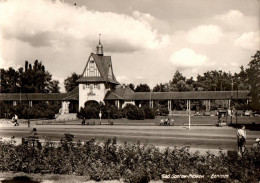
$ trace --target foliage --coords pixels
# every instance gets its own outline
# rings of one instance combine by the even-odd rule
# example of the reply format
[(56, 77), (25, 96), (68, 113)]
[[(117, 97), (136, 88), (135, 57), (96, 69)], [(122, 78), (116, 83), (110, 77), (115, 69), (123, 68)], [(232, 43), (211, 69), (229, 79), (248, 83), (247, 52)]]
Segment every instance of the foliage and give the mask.
[(146, 84), (140, 84), (136, 86), (135, 91), (136, 92), (150, 92), (151, 91), (150, 87)]
[(143, 106), (139, 109), (142, 110), (144, 113), (144, 118), (147, 119), (154, 119), (155, 117), (155, 111), (151, 108), (150, 107), (145, 105), (146, 106)]
[(76, 88), (78, 85), (79, 84), (75, 82), (80, 78), (80, 75), (79, 75), (74, 72), (75, 73), (70, 74), (72, 75), (66, 78), (68, 79), (65, 79), (64, 83), (65, 89), (68, 93), (69, 92)]
[(157, 115), (164, 116), (168, 115), (169, 113), (169, 111), (167, 107), (163, 106), (159, 106)]
[(84, 110), (83, 114), (86, 120), (87, 119), (98, 119), (99, 117), (100, 107), (98, 103), (96, 102), (89, 101), (91, 102), (86, 102), (83, 110)]
[[(134, 144), (125, 143), (118, 146), (116, 138), (111, 139), (106, 139), (103, 143), (99, 143), (92, 139), (86, 142), (80, 142), (66, 141), (62, 141), (54, 146), (52, 143), (46, 143), (41, 146), (20, 145), (16, 146), (12, 143), (4, 142), (0, 142), (0, 171), (9, 172), (41, 173), (60, 174), (72, 174), (84, 176), (88, 176), (93, 180), (99, 181), (104, 180), (109, 180), (122, 179), (126, 182), (131, 183), (148, 182), (151, 180), (158, 180), (163, 179), (162, 175), (203, 175), (205, 178), (195, 179), (176, 179), (177, 182), (254, 182), (258, 182), (260, 167), (260, 148), (249, 149), (241, 158), (235, 152), (232, 156), (221, 152), (217, 155), (208, 153), (201, 155), (197, 152), (192, 154), (187, 147), (179, 148), (175, 147), (162, 150), (154, 146), (142, 145), (140, 143)], [(228, 175), (228, 178), (224, 179), (219, 178), (211, 179), (212, 174), (217, 175)], [(165, 179), (164, 182), (172, 181)]]
[(1, 92), (4, 93), (55, 93), (59, 93), (60, 88), (59, 87), (59, 82), (56, 80), (52, 80), (52, 76), (49, 72), (45, 70), (45, 66), (40, 62), (36, 59), (33, 65), (32, 65), (27, 62), (29, 61), (25, 61), (25, 68), (20, 68), (16, 71), (11, 66), (8, 70), (2, 69), (0, 70), (1, 74)]
[(98, 119), (99, 117), (100, 110), (101, 108), (102, 118), (103, 119), (108, 119), (108, 118), (112, 119), (116, 119), (124, 117), (122, 110), (118, 109), (116, 106), (108, 104), (105, 104), (105, 106), (102, 102), (101, 105), (96, 102), (89, 101), (91, 102), (85, 102), (85, 106), (83, 109), (82, 106), (79, 112), (77, 112), (77, 117), (81, 119), (85, 118), (86, 119)]
[(81, 119), (85, 118), (86, 119), (98, 119), (100, 110), (101, 110), (102, 115), (102, 119), (109, 119), (107, 118), (114, 119), (122, 118), (126, 117), (128, 119), (135, 119), (139, 120), (148, 119), (154, 119), (155, 117), (155, 113), (153, 109), (145, 105), (144, 106), (140, 108), (136, 106), (128, 103), (124, 109), (119, 109), (115, 106), (110, 104), (105, 104), (105, 106), (102, 102), (100, 106), (97, 102), (86, 102), (85, 107), (80, 109), (78, 113), (77, 112), (77, 117)]
[(139, 108), (136, 106), (131, 104), (127, 104), (124, 108), (123, 110), (124, 110), (125, 115), (127, 119), (136, 120), (141, 120), (145, 119), (145, 115), (144, 111), (140, 108)]
[(130, 86), (128, 87), (134, 91), (135, 89), (135, 85), (131, 83), (127, 86)]
[(167, 92), (167, 83), (165, 84), (159, 83), (161, 84), (157, 84), (153, 89), (153, 92)]
[[(61, 105), (60, 102), (49, 102), (51, 103), (40, 102), (36, 104), (33, 105), (33, 107), (28, 107), (30, 106), (26, 103), (18, 103), (18, 105), (16, 106), (9, 105), (4, 103), (5, 102), (0, 102), (1, 106), (0, 104), (0, 117), (10, 118), (14, 116), (14, 114), (17, 114), (19, 118), (27, 119), (29, 117), (30, 119), (43, 118), (52, 119), (54, 118), (56, 113), (58, 113)], [(28, 113), (29, 111), (29, 115), (28, 117)]]
[(249, 65), (249, 68), (245, 70), (248, 76), (248, 81), (251, 87), (250, 92), (250, 93), (252, 97), (252, 101), (251, 105), (252, 109), (257, 110), (260, 112), (260, 51), (257, 51), (255, 55), (251, 57), (253, 58), (252, 59), (248, 65)]

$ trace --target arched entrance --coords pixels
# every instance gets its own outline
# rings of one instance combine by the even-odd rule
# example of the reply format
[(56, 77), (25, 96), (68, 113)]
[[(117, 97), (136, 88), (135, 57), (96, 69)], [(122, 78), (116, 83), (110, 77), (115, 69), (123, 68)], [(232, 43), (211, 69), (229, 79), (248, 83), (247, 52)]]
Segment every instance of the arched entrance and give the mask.
[(85, 107), (91, 105), (89, 106), (95, 105), (99, 106), (99, 103), (95, 100), (88, 100), (90, 101), (86, 101), (84, 105)]

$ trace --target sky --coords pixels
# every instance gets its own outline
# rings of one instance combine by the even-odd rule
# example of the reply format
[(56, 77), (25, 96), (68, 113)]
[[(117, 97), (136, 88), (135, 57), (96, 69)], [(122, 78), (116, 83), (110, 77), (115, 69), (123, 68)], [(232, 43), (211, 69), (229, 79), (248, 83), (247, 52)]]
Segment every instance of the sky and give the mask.
[(202, 0), (70, 0), (0, 0), (0, 68), (12, 67), (16, 69), (24, 66), (25, 59), (32, 63), (37, 59), (42, 62), (55, 79), (60, 81), (61, 91), (64, 91), (64, 80), (73, 73), (82, 74), (84, 68), (91, 52), (95, 53), (100, 33), (105, 55), (112, 57), (114, 74), (121, 84), (133, 83), (137, 85), (141, 83), (145, 83), (152, 87), (160, 83), (170, 82), (177, 69), (187, 78), (192, 77), (196, 78), (198, 74), (202, 75), (205, 71), (218, 70), (234, 73), (240, 71), (240, 65), (246, 67), (255, 53), (260, 49), (260, 7), (260, 0), (220, 0), (216, 1)]

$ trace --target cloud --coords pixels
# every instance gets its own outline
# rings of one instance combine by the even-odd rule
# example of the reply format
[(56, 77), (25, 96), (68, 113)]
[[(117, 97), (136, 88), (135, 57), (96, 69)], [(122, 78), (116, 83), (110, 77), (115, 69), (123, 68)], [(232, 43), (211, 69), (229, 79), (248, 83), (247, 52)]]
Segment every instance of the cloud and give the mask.
[(234, 67), (237, 67), (238, 65), (239, 64), (235, 62), (231, 62), (230, 65)]
[(255, 50), (260, 49), (260, 31), (255, 31), (257, 32), (248, 32), (244, 33), (239, 37), (235, 40), (234, 45), (238, 47), (240, 47), (247, 50)]
[(142, 21), (145, 22), (149, 23), (149, 24), (155, 20), (155, 18), (151, 15), (148, 13), (144, 13), (137, 11), (135, 11), (132, 13), (134, 18)]
[(221, 28), (215, 25), (201, 25), (197, 27), (192, 29), (188, 32), (187, 38), (189, 42), (196, 44), (200, 44), (211, 45), (216, 44), (219, 42), (223, 35)]
[(130, 83), (130, 79), (127, 77), (123, 75), (119, 76), (116, 77), (116, 78), (119, 82), (119, 83), (123, 84), (127, 84)]
[(224, 22), (228, 24), (234, 24), (232, 25), (239, 23), (241, 20), (242, 19), (245, 17), (240, 11), (236, 10), (229, 10), (228, 12), (220, 15), (216, 15), (215, 18), (222, 21), (223, 22)]
[(229, 11), (219, 15), (216, 15), (214, 18), (220, 22), (228, 26), (229, 26), (230, 29), (238, 30), (247, 30), (245, 31), (254, 30), (258, 30), (259, 28), (259, 17), (255, 16), (246, 16), (241, 12), (238, 10), (229, 10)]
[(20, 41), (25, 42), (34, 47), (51, 47), (55, 45), (58, 51), (57, 45), (64, 46), (73, 46), (74, 41), (81, 41), (85, 43), (85, 45), (93, 47), (97, 42), (98, 34), (102, 34), (102, 38), (108, 42), (113, 42), (113, 46), (111, 43), (106, 49), (107, 51), (116, 52), (129, 52), (142, 50), (159, 48), (167, 44), (169, 38), (167, 35), (161, 34), (149, 24), (148, 19), (152, 19), (151, 15), (138, 12), (133, 13), (135, 16), (139, 16), (139, 20), (128, 15), (109, 12), (103, 12), (88, 10), (86, 6), (78, 7), (59, 1), (43, 0), (25, 0), (21, 1), (9, 0), (0, 3), (0, 16), (1, 34), (6, 39), (17, 39)]
[(182, 49), (177, 51), (170, 56), (170, 60), (172, 64), (178, 68), (182, 69), (195, 67), (199, 67), (205, 64), (208, 59), (207, 56), (196, 53), (194, 50), (188, 48), (184, 48)]

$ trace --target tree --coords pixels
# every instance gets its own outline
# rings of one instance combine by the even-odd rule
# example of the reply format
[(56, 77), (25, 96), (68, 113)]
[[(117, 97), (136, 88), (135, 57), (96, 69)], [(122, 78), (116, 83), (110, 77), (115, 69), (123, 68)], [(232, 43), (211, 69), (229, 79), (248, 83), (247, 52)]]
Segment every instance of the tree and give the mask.
[(60, 93), (59, 81), (55, 80), (54, 80), (52, 81), (51, 81), (48, 87), (48, 89), (50, 92), (51, 93)]
[(247, 70), (246, 68), (246, 72), (248, 76), (248, 81), (251, 87), (250, 92), (252, 99), (251, 106), (253, 110), (256, 110), (260, 112), (260, 51), (259, 49), (253, 57), (252, 55), (252, 59), (248, 65), (249, 67)]
[(28, 65), (28, 61), (25, 61), (25, 69), (22, 68), (22, 67), (18, 69), (18, 71), (14, 70), (11, 66), (8, 70), (1, 69), (1, 92), (4, 93), (21, 93), (19, 92), (26, 93), (51, 93), (49, 92), (55, 93), (59, 92), (59, 82), (56, 80), (52, 80), (52, 75), (47, 71), (45, 71), (45, 68), (43, 64), (37, 60), (36, 60), (33, 65), (29, 64)]
[(136, 92), (150, 92), (151, 91), (149, 86), (146, 84), (139, 84), (141, 85), (137, 85), (135, 91)]
[(33, 65), (33, 67), (30, 63), (28, 68), (28, 61), (25, 61), (25, 69), (21, 68), (19, 70), (19, 87), (21, 92), (26, 93), (55, 93), (59, 92), (59, 88), (58, 86), (59, 82), (56, 80), (52, 80), (52, 76), (49, 72), (45, 70), (45, 68), (43, 64), (37, 60), (36, 59)]
[(177, 70), (174, 75), (172, 80), (170, 81), (169, 82), (169, 87), (168, 85), (169, 91), (185, 91), (187, 90), (183, 88), (188, 88), (185, 85), (186, 77), (185, 77)]
[(226, 72), (213, 70), (214, 71), (209, 71), (205, 72), (203, 75), (199, 75), (197, 76), (197, 80), (196, 87), (197, 85), (197, 90), (214, 91), (231, 91), (231, 85), (233, 76), (229, 73)]
[(69, 92), (76, 88), (78, 85), (76, 82), (80, 77), (80, 75), (79, 75), (74, 72), (75, 73), (70, 74), (72, 75), (70, 76), (66, 79), (65, 79), (64, 83), (65, 89), (68, 93)]
[(18, 84), (19, 73), (16, 71), (11, 67), (10, 68), (6, 70), (2, 69), (1, 70), (1, 92), (4, 93), (15, 93), (19, 91)]
[(131, 83), (127, 86), (130, 86), (128, 87), (134, 91), (135, 89), (135, 85)]
[(153, 88), (153, 92), (166, 92), (167, 90), (166, 85), (161, 83), (159, 84), (158, 84)]

